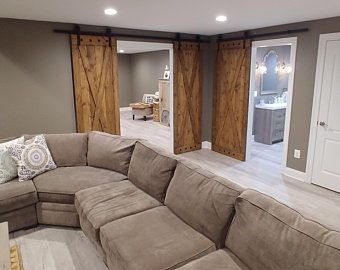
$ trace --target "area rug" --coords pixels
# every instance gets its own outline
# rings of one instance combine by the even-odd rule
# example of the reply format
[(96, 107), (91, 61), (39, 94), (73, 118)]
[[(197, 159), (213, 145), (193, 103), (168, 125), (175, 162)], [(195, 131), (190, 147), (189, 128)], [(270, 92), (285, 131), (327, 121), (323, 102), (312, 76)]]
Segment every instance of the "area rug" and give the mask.
[(10, 248), (11, 267), (11, 270), (23, 270), (21, 257), (20, 252), (18, 245), (15, 245)]

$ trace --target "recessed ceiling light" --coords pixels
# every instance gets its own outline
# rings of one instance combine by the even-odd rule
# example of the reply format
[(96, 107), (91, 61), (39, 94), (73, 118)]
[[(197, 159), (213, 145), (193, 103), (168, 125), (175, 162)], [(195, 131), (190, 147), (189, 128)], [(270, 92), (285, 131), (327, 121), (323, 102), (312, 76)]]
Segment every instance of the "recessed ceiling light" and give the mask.
[(216, 21), (219, 22), (223, 22), (227, 21), (227, 17), (224, 15), (220, 15), (216, 17)]
[(122, 48), (121, 50), (120, 48), (119, 53), (124, 53), (125, 52)]
[(108, 8), (104, 10), (104, 13), (107, 15), (114, 15), (118, 13), (117, 10), (116, 10), (112, 8)]

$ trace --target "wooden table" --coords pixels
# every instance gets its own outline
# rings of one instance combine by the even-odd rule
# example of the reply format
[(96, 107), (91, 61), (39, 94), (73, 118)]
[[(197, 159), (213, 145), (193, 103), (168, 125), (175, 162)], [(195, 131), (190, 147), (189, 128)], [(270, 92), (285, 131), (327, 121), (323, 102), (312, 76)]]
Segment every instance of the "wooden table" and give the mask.
[(8, 223), (6, 222), (2, 223), (0, 223), (0, 270), (9, 270), (11, 269), (10, 256), (10, 249), (9, 238)]

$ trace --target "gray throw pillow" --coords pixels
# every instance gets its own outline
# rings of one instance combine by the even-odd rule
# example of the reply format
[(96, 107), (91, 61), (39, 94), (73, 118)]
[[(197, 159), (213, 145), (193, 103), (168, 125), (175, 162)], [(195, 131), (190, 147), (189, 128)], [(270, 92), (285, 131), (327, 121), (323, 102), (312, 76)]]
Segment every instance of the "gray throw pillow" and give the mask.
[(15, 162), (9, 154), (7, 148), (11, 145), (24, 142), (24, 138), (22, 137), (20, 138), (3, 143), (0, 144), (0, 184), (6, 183), (14, 178), (18, 175), (18, 171), (17, 166)]

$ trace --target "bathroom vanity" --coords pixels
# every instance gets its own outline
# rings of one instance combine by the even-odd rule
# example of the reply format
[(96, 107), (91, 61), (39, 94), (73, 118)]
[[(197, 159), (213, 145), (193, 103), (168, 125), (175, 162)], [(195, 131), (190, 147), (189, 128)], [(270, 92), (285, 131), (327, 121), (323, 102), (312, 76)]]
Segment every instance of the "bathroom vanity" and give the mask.
[(255, 110), (255, 123), (254, 121), (255, 129), (254, 140), (257, 142), (271, 145), (274, 143), (283, 141), (284, 135), (285, 121), (286, 107), (286, 103), (276, 103), (272, 104), (260, 104), (256, 105)]

